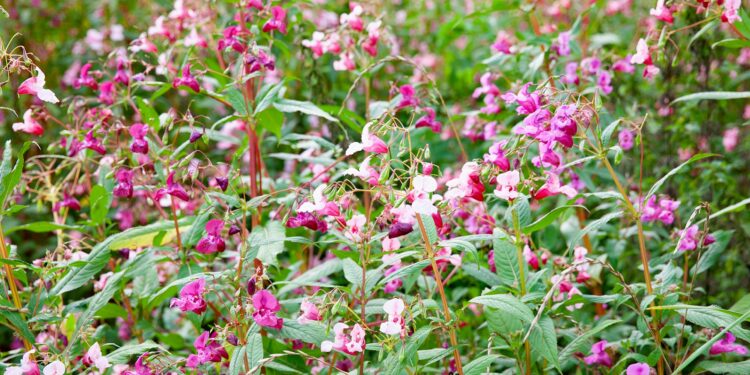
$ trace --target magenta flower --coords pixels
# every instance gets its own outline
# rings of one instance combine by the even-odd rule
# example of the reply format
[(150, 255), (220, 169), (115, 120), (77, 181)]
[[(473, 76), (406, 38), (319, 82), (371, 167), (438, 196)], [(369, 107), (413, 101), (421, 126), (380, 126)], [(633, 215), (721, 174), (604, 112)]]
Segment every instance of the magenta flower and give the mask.
[(277, 300), (271, 293), (266, 290), (260, 290), (252, 296), (253, 306), (255, 310), (252, 315), (255, 322), (261, 326), (277, 329), (281, 329), (283, 325), (283, 319), (278, 317), (276, 314), (281, 308)]
[(718, 341), (713, 344), (709, 351), (709, 355), (717, 355), (725, 353), (735, 353), (741, 355), (748, 355), (748, 349), (744, 346), (739, 344), (735, 344), (735, 336), (730, 332), (726, 332), (726, 334)]
[(339, 60), (333, 61), (333, 66), (334, 70), (339, 71), (352, 71), (356, 69), (356, 65), (350, 52), (345, 52), (340, 55)]
[(130, 147), (131, 151), (135, 153), (148, 154), (149, 146), (147, 141), (145, 138), (149, 130), (148, 126), (141, 123), (135, 123), (129, 127), (129, 133), (133, 138), (133, 142)]
[(36, 350), (32, 349), (25, 353), (22, 358), (19, 366), (13, 366), (5, 368), (5, 374), (10, 375), (40, 375), (41, 373), (39, 368), (37, 364), (32, 360), (32, 356), (35, 351)]
[(364, 30), (364, 23), (361, 17), (363, 13), (363, 8), (359, 5), (353, 2), (350, 2), (350, 13), (340, 15), (340, 23), (343, 25), (348, 25), (352, 30), (360, 32)]
[(98, 96), (99, 101), (106, 105), (112, 105), (114, 102), (114, 97), (115, 93), (114, 86), (114, 82), (110, 81), (107, 81), (102, 83), (99, 89), (100, 91), (99, 98)]
[(22, 132), (30, 134), (37, 136), (41, 136), (44, 132), (44, 129), (40, 123), (33, 117), (33, 113), (31, 109), (27, 109), (24, 113), (23, 118), (23, 122), (15, 123), (12, 126), (13, 131), (18, 132)]
[(314, 231), (319, 231), (322, 233), (326, 233), (328, 229), (327, 223), (313, 214), (308, 212), (298, 212), (297, 216), (289, 218), (286, 223), (286, 227), (290, 228), (305, 227)]
[(602, 93), (606, 95), (610, 94), (613, 90), (613, 87), (611, 85), (611, 75), (608, 71), (604, 70), (600, 72), (600, 73), (597, 79), (597, 84)]
[(144, 353), (138, 358), (134, 366), (134, 369), (130, 370), (124, 372), (123, 375), (156, 375), (144, 362), (148, 357), (149, 353)]
[(196, 93), (200, 93), (200, 86), (198, 82), (195, 77), (191, 74), (190, 69), (190, 64), (186, 64), (183, 68), (181, 77), (176, 77), (173, 82), (173, 87), (177, 88), (181, 86), (185, 86), (189, 88)]
[(207, 330), (195, 339), (194, 343), (194, 347), (198, 353), (189, 355), (186, 361), (186, 366), (190, 368), (195, 368), (203, 364), (211, 362), (216, 363), (221, 363), (223, 359), (229, 359), (228, 354), (221, 344), (214, 339), (217, 335), (216, 331), (210, 334)]
[(631, 74), (635, 71), (635, 67), (630, 63), (631, 56), (628, 54), (625, 58), (618, 60), (613, 64), (612, 69), (617, 72), (621, 72), (629, 74)]
[(568, 84), (572, 84), (577, 85), (579, 84), (580, 80), (577, 73), (578, 68), (578, 64), (575, 62), (571, 62), (566, 65), (565, 70), (565, 75), (561, 78), (561, 82)]
[(95, 138), (93, 130), (87, 133), (85, 137), (83, 143), (82, 141), (79, 148), (86, 149), (90, 149), (100, 154), (101, 155), (105, 155), (106, 151), (103, 145), (99, 139)]
[(726, 0), (724, 3), (724, 10), (721, 16), (722, 22), (727, 23), (733, 23), (742, 20), (738, 12), (742, 5), (742, 0)]
[(434, 133), (440, 133), (442, 129), (442, 124), (438, 121), (435, 120), (436, 114), (434, 109), (428, 107), (423, 109), (425, 110), (426, 114), (417, 120), (415, 124), (415, 128), (427, 127), (431, 128)]
[(245, 63), (248, 67), (248, 72), (251, 73), (265, 69), (271, 71), (275, 71), (275, 62), (272, 56), (270, 56), (263, 51), (264, 50), (260, 50), (255, 54), (248, 53), (245, 58)]
[(726, 152), (731, 152), (735, 149), (739, 142), (740, 129), (736, 127), (728, 129), (723, 133), (722, 144)]
[(53, 207), (53, 210), (57, 212), (62, 208), (67, 208), (74, 211), (77, 211), (81, 209), (80, 202), (76, 198), (71, 196), (64, 192), (64, 196), (63, 200), (56, 202)]
[(81, 69), (78, 78), (74, 80), (73, 85), (74, 88), (78, 89), (83, 86), (89, 87), (93, 90), (98, 90), (98, 84), (94, 78), (89, 75), (89, 71), (93, 65), (90, 63), (86, 63)]
[[(677, 248), (681, 251), (688, 251), (695, 250), (698, 246), (700, 238), (700, 234), (699, 229), (697, 225), (693, 225), (684, 230), (678, 232), (678, 236), (681, 237)], [(715, 242), (715, 238), (713, 235), (707, 234), (702, 242), (701, 246), (707, 246)]]
[(172, 308), (176, 307), (182, 311), (191, 311), (197, 314), (203, 313), (206, 309), (207, 304), (203, 296), (205, 289), (205, 281), (202, 277), (194, 281), (187, 284), (179, 291), (179, 298), (173, 298), (170, 303), (170, 307)]
[(215, 178), (216, 183), (222, 191), (226, 191), (228, 187), (229, 181), (227, 177), (223, 177), (219, 176)]
[(413, 86), (409, 84), (400, 87), (399, 91), (402, 97), (400, 101), (396, 107), (396, 110), (402, 109), (408, 107), (415, 107), (419, 105), (419, 99), (415, 95), (415, 90)]
[(661, 198), (657, 205), (656, 197), (652, 195), (641, 210), (641, 217), (644, 222), (659, 220), (666, 225), (671, 225), (674, 220), (674, 216), (673, 212), (679, 207), (680, 203), (679, 201), (675, 201), (668, 198)]
[(167, 184), (166, 188), (161, 188), (156, 191), (154, 196), (154, 200), (157, 201), (161, 200), (167, 194), (184, 201), (191, 200), (188, 194), (182, 186), (178, 183), (174, 182), (174, 176), (175, 172), (171, 172), (168, 177), (166, 182)]
[(228, 48), (231, 48), (237, 52), (242, 53), (245, 51), (245, 47), (240, 40), (239, 37), (242, 31), (241, 27), (234, 25), (236, 26), (230, 26), (224, 29), (222, 34), (222, 38), (218, 40), (217, 48), (221, 51), (223, 51)]
[(300, 308), (300, 315), (297, 320), (301, 324), (308, 324), (314, 321), (320, 321), (322, 318), (317, 307), (314, 303), (313, 303), (306, 300), (302, 302)]
[(113, 81), (127, 86), (129, 83), (129, 74), (127, 68), (127, 60), (122, 59), (118, 59), (116, 75), (113, 77)]
[(635, 135), (631, 130), (627, 129), (621, 129), (618, 135), (618, 141), (619, 145), (623, 151), (627, 151), (633, 148)]
[(648, 45), (645, 39), (641, 38), (637, 44), (636, 51), (635, 55), (631, 56), (630, 61), (631, 64), (638, 64), (653, 65), (650, 54)]
[(335, 339), (334, 343), (328, 340), (321, 342), (321, 352), (328, 352), (335, 350), (351, 355), (362, 352), (366, 346), (365, 339), (365, 332), (359, 324), (355, 324), (347, 336), (346, 332), (349, 328), (349, 326), (343, 323), (337, 323), (334, 327)]
[(220, 236), (225, 223), (219, 219), (213, 219), (208, 221), (205, 227), (207, 234), (205, 237), (201, 238), (196, 247), (197, 251), (203, 254), (211, 254), (217, 252), (223, 252), (225, 249), (225, 240)]
[(266, 22), (263, 26), (262, 30), (267, 33), (273, 30), (278, 30), (280, 33), (285, 34), (287, 33), (286, 17), (286, 10), (279, 6), (273, 6), (271, 9), (272, 14), (272, 18)]
[(480, 179), (480, 166), (474, 162), (468, 162), (463, 165), (459, 176), (446, 182), (448, 190), (445, 194), (445, 199), (448, 200), (470, 198), (480, 202), (483, 201), (483, 196), (485, 188)]
[(651, 371), (651, 367), (647, 365), (649, 364), (643, 363), (636, 363), (629, 365), (626, 370), (626, 375), (650, 375)]
[(55, 103), (59, 102), (59, 101), (54, 92), (48, 89), (44, 88), (45, 83), (45, 75), (42, 70), (37, 67), (36, 70), (38, 76), (29, 78), (23, 82), (21, 84), (18, 88), (17, 93), (19, 95), (30, 95), (38, 97), (41, 100), (46, 102)]
[(347, 156), (363, 150), (366, 152), (370, 152), (378, 154), (386, 154), (389, 150), (388, 145), (381, 139), (369, 131), (370, 124), (369, 123), (363, 128), (362, 135), (362, 142), (352, 142), (347, 149), (346, 154)]
[(658, 19), (666, 23), (671, 24), (674, 22), (674, 18), (670, 9), (671, 8), (664, 6), (665, 0), (658, 0), (657, 4), (655, 8), (650, 9), (650, 15), (654, 16)]
[(407, 223), (396, 221), (398, 222), (393, 223), (389, 229), (388, 238), (397, 238), (412, 232), (414, 223)]
[(510, 163), (505, 154), (504, 148), (507, 142), (505, 141), (501, 141), (495, 143), (489, 148), (488, 153), (483, 156), (485, 162), (494, 164), (498, 167), (503, 171), (508, 171), (510, 168)]
[(561, 186), (560, 180), (558, 175), (552, 172), (547, 172), (547, 180), (543, 186), (537, 191), (533, 193), (533, 197), (538, 200), (544, 199), (544, 198), (561, 194), (563, 194), (570, 199), (574, 198), (577, 194), (576, 188), (573, 188), (571, 184)]
[(588, 365), (599, 365), (607, 367), (611, 367), (613, 363), (611, 358), (606, 351), (606, 347), (608, 343), (606, 340), (601, 340), (593, 345), (591, 349), (592, 354), (584, 358), (584, 362)]
[(571, 33), (569, 32), (563, 32), (558, 35), (557, 41), (553, 43), (552, 49), (559, 55), (562, 56), (568, 56), (571, 51), (570, 45)]
[(107, 357), (102, 355), (101, 349), (98, 342), (92, 345), (84, 356), (82, 362), (87, 366), (95, 366), (100, 373), (104, 373), (111, 365)]
[(113, 190), (113, 195), (117, 197), (126, 198), (131, 198), (133, 195), (133, 191), (134, 191), (132, 178), (134, 173), (132, 170), (124, 169), (120, 169), (116, 172), (115, 177), (117, 184)]
[(511, 47), (513, 47), (513, 42), (510, 35), (504, 31), (500, 31), (497, 35), (495, 41), (492, 45), (492, 49), (501, 54), (512, 54)]

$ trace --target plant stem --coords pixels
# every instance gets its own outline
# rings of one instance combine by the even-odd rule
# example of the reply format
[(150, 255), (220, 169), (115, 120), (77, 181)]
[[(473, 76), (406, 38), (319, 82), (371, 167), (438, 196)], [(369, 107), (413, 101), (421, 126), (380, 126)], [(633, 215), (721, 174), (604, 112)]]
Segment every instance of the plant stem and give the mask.
[[(514, 230), (516, 237), (517, 258), (519, 270), (519, 278), (520, 296), (524, 296), (526, 293), (525, 264), (523, 254), (523, 249), (524, 245), (522, 241), (520, 224), (517, 211), (515, 207), (511, 207)], [(526, 366), (526, 374), (531, 374), (530, 345), (528, 341), (524, 341), (525, 358)]]
[[(25, 321), (25, 318), (23, 318), (23, 312), (21, 312), (22, 306), (15, 278), (13, 274), (13, 269), (11, 265), (6, 263), (4, 266), (6, 274), (7, 279), (10, 287), (12, 298), (14, 305), (21, 315), (23, 320)], [(9, 255), (5, 245), (5, 240), (2, 227), (0, 224), (0, 259), (8, 259)], [(25, 349), (28, 351), (32, 349), (31, 343), (28, 342), (25, 337), (21, 336), (22, 337)]]
[[(436, 281), (438, 291), (440, 295), (443, 309), (443, 311), (446, 322), (452, 320), (445, 293), (440, 272), (435, 259), (433, 249), (420, 214), (415, 215), (420, 228), (421, 234), (424, 242), (427, 255), (431, 262), (432, 271)], [(454, 356), (457, 371), (459, 375), (463, 375), (463, 369), (454, 328), (454, 324), (449, 324), (448, 327), (451, 345), (453, 346)]]

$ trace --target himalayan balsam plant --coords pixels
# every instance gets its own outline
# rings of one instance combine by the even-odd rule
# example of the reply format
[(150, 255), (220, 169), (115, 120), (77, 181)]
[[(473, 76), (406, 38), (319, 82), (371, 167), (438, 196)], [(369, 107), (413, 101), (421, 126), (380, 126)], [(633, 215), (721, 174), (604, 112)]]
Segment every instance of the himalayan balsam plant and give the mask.
[(743, 210), (750, 202), (750, 101), (750, 19), (741, 0), (280, 1), (276, 0), (11, 0), (0, 6), (0, 277), (0, 371), (6, 375), (121, 374), (390, 374), (750, 374), (750, 214)]

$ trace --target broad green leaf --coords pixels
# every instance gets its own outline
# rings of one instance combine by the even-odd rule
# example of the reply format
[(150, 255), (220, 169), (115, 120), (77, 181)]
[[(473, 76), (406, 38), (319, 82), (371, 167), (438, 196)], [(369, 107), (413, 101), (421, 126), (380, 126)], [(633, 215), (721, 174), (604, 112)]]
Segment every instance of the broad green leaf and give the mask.
[(286, 240), (286, 229), (282, 223), (278, 221), (270, 221), (265, 225), (254, 228), (247, 240), (252, 251), (247, 253), (257, 253), (256, 257), (266, 265), (278, 265), (277, 255), (284, 251), (284, 244)]
[(715, 374), (722, 374), (745, 375), (750, 374), (750, 360), (747, 360), (739, 362), (730, 362), (728, 363), (716, 361), (712, 361), (702, 361), (697, 365), (697, 369), (709, 372)]
[(288, 113), (294, 112), (298, 112), (323, 118), (333, 122), (338, 122), (338, 120), (312, 103), (311, 102), (286, 99), (279, 99), (273, 102), (273, 106), (280, 111)]
[(10, 165), (12, 156), (12, 149), (10, 139), (5, 144), (5, 148), (3, 154), (3, 160), (0, 164), (0, 209), (4, 208), (7, 200), (10, 195), (20, 182), (24, 164), (24, 155), (30, 146), (31, 142), (25, 142), (18, 153), (18, 158), (12, 169), (10, 169)]
[(704, 92), (691, 94), (680, 97), (674, 100), (671, 104), (688, 101), (711, 100), (726, 100), (741, 99), (750, 98), (750, 91), (742, 92), (722, 92), (716, 91), (714, 92)]
[(59, 229), (80, 230), (81, 228), (80, 226), (68, 225), (59, 224), (50, 222), (33, 222), (13, 227), (5, 231), (6, 235), (18, 231), (28, 231), (36, 233), (40, 233), (51, 232)]
[(354, 290), (360, 286), (362, 282), (362, 278), (363, 274), (362, 268), (351, 259), (347, 258), (343, 260), (343, 265), (344, 275), (347, 281), (349, 281), (352, 285), (352, 290)]
[(342, 270), (342, 260), (335, 258), (327, 261), (326, 262), (308, 270), (301, 275), (296, 277), (288, 284), (283, 286), (279, 291), (279, 296), (300, 286), (304, 286), (316, 282), (321, 279), (329, 276)]
[(495, 262), (496, 271), (502, 283), (509, 286), (514, 287), (518, 285), (520, 280), (520, 275), (518, 258), (516, 245), (506, 238), (500, 238), (503, 232), (495, 228), (494, 233), (499, 237), (493, 241), (494, 264)]
[(144, 353), (156, 350), (161, 351), (166, 351), (163, 347), (150, 340), (147, 340), (142, 343), (138, 343), (128, 344), (117, 349), (107, 355), (106, 356), (110, 363), (115, 364), (127, 364), (132, 357), (137, 357)]
[(728, 38), (730, 39), (725, 39), (718, 42), (712, 44), (711, 48), (722, 47), (737, 49), (741, 48), (750, 47), (750, 41), (742, 39), (732, 38)]
[(582, 334), (576, 336), (559, 354), (559, 360), (562, 361), (569, 359), (571, 359), (576, 352), (584, 352), (590, 348), (592, 339), (601, 332), (613, 325), (621, 323), (621, 320), (604, 320), (606, 321), (598, 322), (596, 326), (588, 330), (584, 330)]
[(92, 187), (89, 197), (90, 213), (92, 222), (98, 225), (105, 222), (112, 200), (112, 194), (105, 189), (102, 185), (96, 185)]
[(252, 108), (251, 107), (250, 103), (247, 103), (243, 95), (239, 90), (235, 88), (231, 88), (226, 92), (225, 97), (228, 102), (232, 105), (233, 109), (237, 112), (240, 117), (246, 117), (248, 114), (248, 108)]
[(525, 323), (531, 323), (534, 317), (530, 308), (523, 303), (516, 297), (510, 294), (493, 294), (489, 295), (484, 295), (473, 298), (470, 303), (480, 304), (489, 307), (499, 309), (500, 313), (509, 315), (519, 319), (520, 320)]
[(557, 341), (556, 333), (553, 320), (547, 316), (543, 316), (534, 327), (529, 336), (529, 341), (534, 357), (540, 357), (554, 365), (555, 367), (559, 368)]
[(616, 211), (607, 214), (598, 219), (591, 222), (582, 229), (576, 233), (576, 234), (570, 241), (568, 246), (571, 248), (579, 243), (579, 242), (584, 236), (593, 232), (597, 230), (612, 220), (623, 216), (623, 211)]
[(246, 349), (246, 354), (248, 358), (248, 362), (251, 369), (253, 369), (259, 366), (261, 361), (264, 357), (262, 337), (260, 333), (253, 333), (248, 337)]
[(14, 307), (9, 300), (0, 300), (0, 305), (5, 307), (9, 309), (0, 308), (0, 317), (4, 318), (18, 333), (25, 340), (30, 343), (35, 343), (35, 336), (30, 329), (28, 324), (19, 312), (10, 310), (14, 308)]
[(523, 228), (523, 233), (528, 234), (533, 233), (542, 229), (553, 223), (555, 219), (556, 219), (565, 212), (568, 208), (578, 208), (585, 209), (585, 206), (575, 205), (567, 205), (561, 206), (555, 208), (531, 224)]
[(706, 271), (712, 267), (718, 261), (731, 240), (734, 231), (718, 231), (713, 233), (717, 242), (712, 243), (705, 252), (699, 259), (697, 263), (691, 268), (691, 274), (695, 275)]
[(230, 375), (238, 375), (245, 372), (251, 370), (245, 368), (246, 346), (242, 345), (235, 348), (231, 355), (229, 363), (229, 368), (228, 370)]
[(464, 375), (480, 375), (486, 373), (487, 369), (499, 356), (495, 355), (486, 355), (475, 359), (470, 362), (463, 367)]
[(711, 154), (704, 153), (695, 155), (688, 160), (676, 167), (671, 170), (664, 176), (655, 183), (648, 192), (645, 197), (643, 201), (648, 201), (649, 198), (656, 193), (659, 189), (670, 177), (674, 175), (678, 172), (684, 167), (692, 163), (709, 157), (720, 156), (716, 154)]
[(695, 360), (700, 356), (708, 352), (708, 351), (713, 344), (723, 338), (726, 333), (731, 330), (739, 324), (749, 318), (750, 318), (750, 310), (735, 320), (727, 326), (696, 350), (677, 367), (672, 373), (678, 374), (688, 366)]
[(282, 135), (282, 128), (284, 120), (283, 114), (278, 110), (274, 108), (269, 108), (256, 115), (258, 125), (262, 128), (276, 135), (277, 139), (281, 139)]
[(143, 122), (156, 132), (160, 131), (160, 122), (159, 117), (157, 113), (153, 107), (143, 99), (139, 97), (135, 98), (140, 115)]
[(284, 86), (284, 81), (271, 85), (267, 90), (261, 90), (260, 97), (256, 99), (256, 107), (254, 111), (254, 115), (258, 115), (263, 112), (266, 111), (277, 98), (280, 91)]
[(322, 341), (327, 340), (326, 328), (323, 324), (316, 322), (311, 322), (306, 324), (302, 324), (292, 319), (285, 319), (282, 329), (279, 332), (280, 336), (287, 338), (300, 340), (304, 342), (316, 345), (320, 345)]

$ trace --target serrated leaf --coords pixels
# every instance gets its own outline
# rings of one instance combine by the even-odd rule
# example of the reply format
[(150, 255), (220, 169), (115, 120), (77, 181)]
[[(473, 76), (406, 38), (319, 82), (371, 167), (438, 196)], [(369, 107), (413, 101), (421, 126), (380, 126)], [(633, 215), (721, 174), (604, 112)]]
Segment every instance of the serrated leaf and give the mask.
[(280, 221), (270, 221), (264, 226), (259, 226), (254, 228), (247, 240), (249, 246), (253, 249), (257, 249), (257, 258), (267, 265), (278, 265), (277, 255), (284, 251), (284, 244), (286, 240), (286, 229)]
[(135, 344), (128, 344), (121, 347), (106, 355), (107, 358), (111, 364), (129, 364), (130, 358), (138, 356), (144, 353), (149, 352), (154, 350), (165, 351), (163, 347), (150, 340), (148, 340), (141, 343)]
[(281, 139), (282, 135), (282, 130), (284, 119), (283, 114), (278, 110), (274, 108), (268, 108), (262, 112), (257, 115), (257, 122), (260, 127), (276, 135), (277, 139)]
[(295, 320), (285, 319), (282, 328), (279, 332), (280, 336), (287, 338), (300, 340), (304, 342), (316, 345), (320, 345), (322, 341), (327, 340), (326, 328), (323, 324), (316, 322), (310, 322), (306, 324), (301, 324)]
[(621, 323), (621, 320), (607, 320), (600, 322), (594, 327), (592, 329), (586, 330), (581, 334), (576, 336), (559, 354), (559, 360), (562, 361), (572, 358), (576, 352), (583, 352), (589, 349), (591, 344), (590, 340), (601, 332), (613, 325)]
[[(502, 238), (498, 238), (493, 241), (493, 246), (494, 260), (496, 271), (502, 283), (512, 287), (519, 285), (520, 275), (516, 245), (511, 243), (509, 239)], [(495, 229), (495, 232), (498, 236), (502, 233), (499, 229)]]
[(739, 362), (732, 362), (728, 363), (716, 361), (702, 361), (697, 365), (697, 369), (716, 374), (721, 374), (744, 375), (750, 374), (750, 360), (747, 360)]
[(288, 113), (294, 112), (298, 112), (323, 118), (333, 122), (338, 122), (338, 120), (311, 102), (286, 99), (279, 99), (273, 102), (273, 106), (280, 111)]
[(487, 369), (499, 356), (495, 355), (486, 355), (475, 359), (470, 362), (463, 367), (464, 375), (479, 375), (484, 374)]
[(656, 193), (659, 189), (669, 178), (677, 173), (684, 167), (692, 163), (706, 158), (720, 155), (714, 154), (701, 153), (694, 156), (671, 170), (654, 184), (648, 192), (643, 200), (644, 202), (648, 201), (650, 197)]
[(347, 258), (343, 260), (343, 265), (344, 275), (347, 281), (349, 281), (352, 285), (352, 290), (354, 290), (361, 285), (363, 273), (362, 268), (351, 259)]
[(248, 116), (248, 107), (250, 107), (250, 103), (246, 103), (244, 96), (237, 88), (233, 88), (228, 90), (224, 96), (229, 103), (231, 104), (233, 109), (237, 112), (239, 116), (244, 117)]
[(578, 208), (585, 209), (585, 207), (580, 205), (566, 205), (564, 206), (560, 206), (555, 208), (534, 222), (523, 228), (523, 233), (528, 234), (533, 233), (542, 229), (543, 229), (551, 224), (561, 215), (569, 208)]

